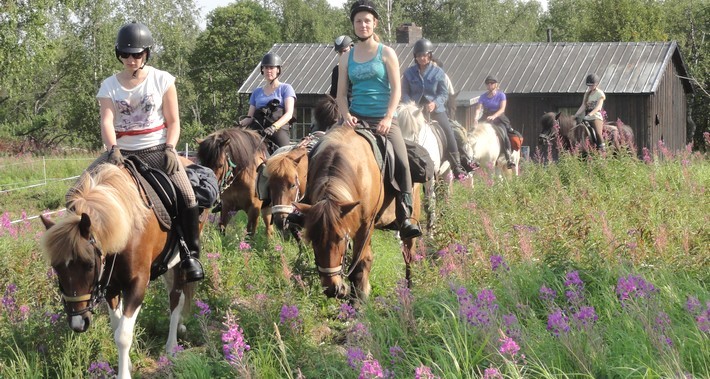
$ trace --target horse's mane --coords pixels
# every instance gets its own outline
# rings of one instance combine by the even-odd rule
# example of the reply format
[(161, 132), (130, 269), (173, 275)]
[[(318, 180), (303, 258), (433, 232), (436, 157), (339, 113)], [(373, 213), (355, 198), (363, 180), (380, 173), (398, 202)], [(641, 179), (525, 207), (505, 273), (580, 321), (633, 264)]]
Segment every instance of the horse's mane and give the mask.
[(399, 105), (397, 109), (397, 120), (401, 130), (403, 138), (410, 141), (416, 141), (418, 137), (421, 127), (425, 122), (424, 116), (419, 108), (411, 101)]
[(554, 127), (555, 123), (556, 114), (553, 112), (547, 112), (542, 115), (540, 122), (542, 127), (542, 132), (546, 133), (552, 129)]
[(137, 233), (143, 230), (149, 210), (145, 205), (133, 181), (123, 170), (113, 164), (102, 164), (90, 175), (84, 172), (77, 185), (76, 190), (68, 200), (68, 209), (72, 209), (73, 213), (59, 221), (44, 234), (41, 242), (45, 252), (52, 265), (75, 258), (84, 261), (93, 259), (93, 251), (85, 239), (81, 237), (78, 226), (81, 219), (81, 214), (86, 213), (91, 221), (91, 231), (100, 248), (107, 254), (117, 253), (124, 249), (130, 239)]
[(223, 145), (226, 140), (227, 142), (226, 149), (229, 154), (232, 161), (237, 167), (246, 168), (256, 165), (254, 157), (265, 152), (265, 148), (258, 133), (252, 130), (240, 127), (219, 130), (211, 134), (202, 141), (199, 146), (197, 156), (202, 165), (213, 168), (218, 167), (222, 155)]
[(355, 200), (351, 189), (357, 188), (359, 179), (351, 161), (359, 157), (346, 157), (343, 153), (343, 146), (352, 143), (347, 139), (358, 138), (348, 127), (337, 127), (329, 131), (321, 142), (316, 154), (311, 158), (309, 166), (308, 185), (306, 198), (315, 201), (309, 212), (305, 227), (306, 231), (306, 238), (312, 242), (333, 240), (329, 233), (337, 233), (343, 230), (347, 224), (347, 219), (342, 217), (340, 205), (351, 202)]
[(325, 131), (327, 130), (338, 121), (339, 113), (336, 100), (331, 95), (326, 95), (323, 99), (318, 102), (314, 110), (315, 130), (313, 131)]
[(273, 155), (268, 161), (267, 159), (265, 171), (268, 176), (287, 177), (293, 176), (297, 174), (297, 165), (294, 160), (299, 157), (306, 154), (307, 151), (305, 147), (298, 147), (280, 154)]

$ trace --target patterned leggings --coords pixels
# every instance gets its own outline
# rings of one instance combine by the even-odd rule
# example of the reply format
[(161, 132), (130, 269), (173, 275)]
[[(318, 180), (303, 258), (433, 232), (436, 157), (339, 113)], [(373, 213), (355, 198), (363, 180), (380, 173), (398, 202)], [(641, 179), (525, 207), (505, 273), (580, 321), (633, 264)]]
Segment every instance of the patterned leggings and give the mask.
[[(161, 144), (153, 147), (140, 150), (120, 150), (123, 156), (133, 155), (137, 156), (149, 166), (149, 167), (163, 171), (165, 170), (165, 152), (164, 154), (165, 144)], [(197, 205), (196, 198), (190, 182), (185, 170), (181, 164), (181, 168), (169, 177), (173, 184), (176, 186), (183, 197), (186, 207), (190, 208)], [(89, 166), (85, 171), (92, 173), (100, 164), (108, 162), (109, 151), (103, 153), (93, 162)], [(78, 182), (73, 187), (68, 190), (65, 199), (67, 203), (76, 191)]]

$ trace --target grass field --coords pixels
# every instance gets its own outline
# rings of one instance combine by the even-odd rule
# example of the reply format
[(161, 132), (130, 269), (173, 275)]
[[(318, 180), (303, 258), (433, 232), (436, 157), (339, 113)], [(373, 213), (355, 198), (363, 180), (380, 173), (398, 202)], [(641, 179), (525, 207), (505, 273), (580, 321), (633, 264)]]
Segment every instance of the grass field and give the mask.
[[(138, 320), (132, 354), (135, 378), (699, 378), (710, 378), (710, 160), (699, 153), (656, 151), (639, 160), (631, 157), (581, 159), (565, 156), (556, 164), (523, 163), (521, 175), (507, 182), (478, 175), (470, 186), (456, 182), (450, 199), (439, 201), (437, 233), (420, 241), (411, 289), (403, 285), (404, 268), (398, 242), (392, 233), (376, 231), (373, 243), (375, 255), (371, 280), (373, 290), (368, 303), (354, 310), (347, 302), (324, 298), (309, 247), (302, 254), (292, 241), (265, 240), (262, 228), (253, 240), (244, 240), (245, 217), (241, 213), (221, 236), (213, 223), (203, 233), (203, 262), (207, 271), (178, 351), (167, 356), (163, 350), (168, 324), (168, 303), (162, 280), (152, 283)], [(4, 292), (0, 313), (0, 378), (108, 378), (116, 372), (117, 357), (106, 311), (102, 306), (88, 332), (79, 335), (70, 331), (59, 299), (55, 276), (37, 247), (42, 225), (35, 220), (9, 222), (59, 208), (71, 179), (36, 188), (0, 193), (3, 212), (0, 233), (0, 291)], [(0, 190), (21, 187), (17, 184), (78, 175), (89, 162), (85, 156), (35, 162), (36, 158), (0, 158)], [(32, 161), (32, 172), (19, 164)]]

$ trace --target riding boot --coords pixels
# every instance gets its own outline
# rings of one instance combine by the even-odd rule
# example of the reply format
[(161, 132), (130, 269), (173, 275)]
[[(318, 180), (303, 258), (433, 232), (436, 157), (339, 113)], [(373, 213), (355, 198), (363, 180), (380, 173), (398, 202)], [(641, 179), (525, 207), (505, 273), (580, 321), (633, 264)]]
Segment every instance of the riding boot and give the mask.
[(409, 239), (418, 237), (422, 235), (422, 233), (418, 225), (410, 221), (412, 213), (412, 200), (411, 193), (397, 193), (396, 198), (396, 207), (395, 211), (396, 215), (396, 219), (399, 226), (400, 239)]
[(199, 239), (200, 235), (199, 224), (199, 207), (195, 206), (183, 210), (179, 218), (179, 225), (182, 231), (182, 237), (185, 244), (179, 249), (181, 261), (178, 266), (185, 274), (186, 282), (192, 282), (202, 280), (204, 277), (203, 267), (198, 259), (200, 254), (200, 243)]
[(449, 152), (448, 159), (451, 165), (452, 172), (455, 178), (459, 178), (467, 176), (467, 171), (462, 167), (461, 160), (459, 152)]

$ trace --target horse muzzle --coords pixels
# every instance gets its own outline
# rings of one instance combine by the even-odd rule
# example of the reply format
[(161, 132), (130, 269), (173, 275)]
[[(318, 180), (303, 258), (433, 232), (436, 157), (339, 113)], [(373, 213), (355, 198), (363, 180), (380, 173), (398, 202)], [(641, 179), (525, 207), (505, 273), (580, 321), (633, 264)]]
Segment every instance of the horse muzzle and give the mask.
[(327, 297), (332, 298), (342, 299), (347, 298), (350, 294), (350, 290), (349, 286), (345, 284), (346, 283), (342, 280), (337, 281), (337, 282), (325, 287), (323, 292)]
[(67, 317), (70, 328), (75, 332), (82, 333), (87, 331), (91, 323), (91, 319), (92, 313), (90, 312), (86, 312), (81, 314), (69, 315)]

